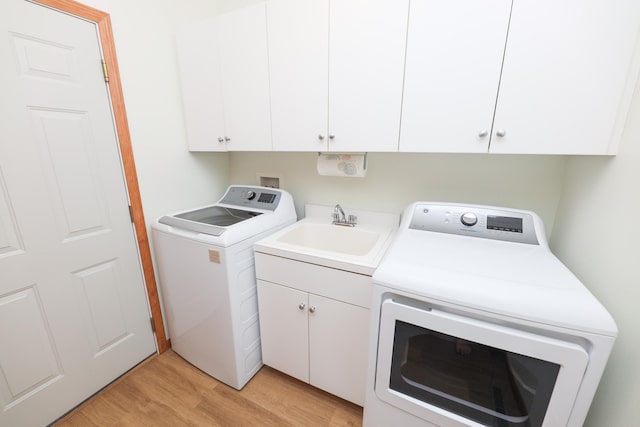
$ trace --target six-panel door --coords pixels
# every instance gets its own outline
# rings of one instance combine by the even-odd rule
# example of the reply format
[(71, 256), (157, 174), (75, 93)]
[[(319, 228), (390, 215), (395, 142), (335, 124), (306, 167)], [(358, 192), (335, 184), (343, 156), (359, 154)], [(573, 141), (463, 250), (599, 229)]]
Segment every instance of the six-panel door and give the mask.
[(155, 351), (155, 344), (149, 321), (149, 312), (136, 240), (129, 212), (128, 199), (107, 88), (102, 72), (98, 33), (95, 24), (30, 2), (11, 0), (0, 5), (0, 57), (5, 65), (0, 68), (0, 249), (0, 415), (0, 426), (47, 425)]

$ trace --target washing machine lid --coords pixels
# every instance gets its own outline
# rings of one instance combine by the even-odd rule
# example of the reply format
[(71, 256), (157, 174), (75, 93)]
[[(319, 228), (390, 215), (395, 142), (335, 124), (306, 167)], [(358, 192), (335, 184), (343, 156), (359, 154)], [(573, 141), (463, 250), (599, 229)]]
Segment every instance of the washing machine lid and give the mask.
[(291, 195), (284, 190), (260, 186), (240, 185), (231, 185), (217, 203), (198, 207), (162, 216), (152, 223), (152, 227), (163, 232), (175, 234), (190, 239), (225, 247), (264, 233), (295, 221), (296, 217), (295, 207)]
[(246, 210), (242, 210), (223, 206), (214, 205), (170, 216), (163, 216), (158, 221), (163, 224), (201, 233), (210, 235), (219, 236), (227, 230), (227, 227), (252, 218), (262, 215), (262, 212)]

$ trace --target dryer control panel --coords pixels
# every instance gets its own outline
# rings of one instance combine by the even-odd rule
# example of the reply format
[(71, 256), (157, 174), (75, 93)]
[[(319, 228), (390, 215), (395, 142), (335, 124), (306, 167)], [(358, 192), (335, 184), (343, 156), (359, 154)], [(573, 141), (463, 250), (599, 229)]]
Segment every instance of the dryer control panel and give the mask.
[(538, 216), (532, 212), (476, 205), (448, 204), (434, 204), (426, 202), (416, 202), (406, 212), (410, 217), (407, 228), (417, 230), (462, 235), (472, 237), (539, 245), (538, 233), (542, 233), (542, 222)]

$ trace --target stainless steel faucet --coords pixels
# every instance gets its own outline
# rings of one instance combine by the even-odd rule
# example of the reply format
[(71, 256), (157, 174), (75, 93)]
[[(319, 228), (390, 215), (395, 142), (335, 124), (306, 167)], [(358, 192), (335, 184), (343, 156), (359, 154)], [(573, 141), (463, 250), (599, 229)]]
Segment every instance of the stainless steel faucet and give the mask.
[(348, 215), (348, 218), (340, 205), (341, 204), (335, 204), (332, 216), (334, 225), (348, 226), (353, 227), (357, 224), (357, 217), (354, 215)]

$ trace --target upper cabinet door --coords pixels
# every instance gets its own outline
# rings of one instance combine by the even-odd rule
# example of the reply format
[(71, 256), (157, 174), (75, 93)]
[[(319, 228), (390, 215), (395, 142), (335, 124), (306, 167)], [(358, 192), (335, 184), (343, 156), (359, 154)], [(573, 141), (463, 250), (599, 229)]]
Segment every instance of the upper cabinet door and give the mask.
[(328, 100), (328, 54), (329, 4), (328, 0), (272, 0), (267, 3), (267, 11), (271, 96), (273, 149), (284, 151), (323, 151), (327, 150)]
[(220, 78), (220, 67), (218, 55), (218, 44), (215, 20), (209, 20), (191, 26), (179, 32), (176, 37), (179, 70), (186, 130), (189, 150), (194, 151), (226, 151), (226, 145), (224, 141), (225, 134), (224, 111)]
[[(512, 15), (496, 112), (490, 151), (504, 153), (582, 154), (614, 154), (628, 106), (631, 90), (626, 78), (636, 79), (637, 65), (629, 70), (640, 24), (640, 3), (636, 0), (564, 0), (560, 2), (552, 0), (515, 0)], [(497, 138), (497, 132), (505, 136)]]
[(488, 149), (502, 62), (509, 23), (511, 0), (460, 0), (443, 2), (438, 0), (411, 0), (400, 143), (400, 151), (413, 152), (486, 152)]
[(225, 122), (228, 139), (227, 149), (231, 151), (249, 150), (254, 151), (272, 151), (271, 136), (271, 124), (269, 90), (269, 78), (265, 3), (260, 3), (233, 11), (218, 17), (216, 26), (218, 33), (224, 107)]
[(329, 151), (398, 151), (403, 79), (409, 0), (331, 0), (330, 5), (329, 58)]

